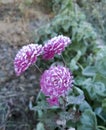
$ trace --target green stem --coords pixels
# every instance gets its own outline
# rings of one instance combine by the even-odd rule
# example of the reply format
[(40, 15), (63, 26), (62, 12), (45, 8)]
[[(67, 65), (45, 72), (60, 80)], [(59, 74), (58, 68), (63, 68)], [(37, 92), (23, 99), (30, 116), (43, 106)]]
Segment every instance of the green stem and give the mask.
[(81, 68), (82, 72), (84, 68), (83, 67), (80, 63), (77, 62), (78, 66)]
[[(62, 110), (65, 114), (66, 110), (66, 99), (65, 101), (64, 97), (62, 97), (63, 102), (62, 106), (63, 104), (62, 109)], [(65, 130), (66, 126), (66, 124), (64, 124), (61, 129), (61, 130)], [(66, 120), (66, 118), (63, 118), (63, 120)]]
[(97, 127), (103, 130), (106, 130), (106, 128), (103, 126), (99, 126)]
[(42, 72), (39, 67), (35, 64), (34, 64), (38, 71), (42, 74)]
[(67, 65), (67, 64), (62, 54), (61, 53), (61, 57), (65, 66)]
[(40, 90), (36, 98), (36, 103), (38, 101), (41, 94), (41, 90)]

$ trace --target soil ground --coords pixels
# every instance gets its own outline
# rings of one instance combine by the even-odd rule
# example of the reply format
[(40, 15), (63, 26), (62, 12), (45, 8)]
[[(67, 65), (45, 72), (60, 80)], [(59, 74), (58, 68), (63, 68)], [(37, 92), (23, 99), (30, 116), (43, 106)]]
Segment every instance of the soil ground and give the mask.
[(38, 81), (39, 74), (35, 68), (34, 66), (30, 67), (26, 72), (19, 77), (16, 76), (14, 72), (13, 60), (18, 50), (24, 45), (34, 42), (33, 36), (33, 32), (41, 26), (41, 25), (46, 23), (51, 17), (50, 10), (45, 8), (45, 5), (39, 0), (35, 0), (34, 4), (31, 4), (27, 6), (20, 0), (1, 0), (0, 3), (0, 130), (33, 130), (34, 127), (35, 129), (36, 123), (36, 119), (34, 119), (33, 112), (30, 111), (28, 107), (29, 101), (29, 100), (32, 96), (35, 97), (37, 92), (39, 89), (38, 85), (39, 79)]

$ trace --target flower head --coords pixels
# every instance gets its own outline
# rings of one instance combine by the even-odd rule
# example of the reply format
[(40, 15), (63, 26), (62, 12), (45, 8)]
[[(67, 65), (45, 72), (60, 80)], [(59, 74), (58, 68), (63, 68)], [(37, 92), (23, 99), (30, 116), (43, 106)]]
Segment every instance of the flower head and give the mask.
[(28, 44), (30, 45), (23, 46), (17, 54), (14, 61), (14, 68), (17, 76), (18, 76), (22, 73), (32, 64), (36, 62), (37, 58), (37, 56), (39, 56), (42, 52), (42, 45), (34, 44)]
[(58, 103), (57, 98), (61, 97), (59, 96), (64, 96), (67, 92), (69, 90), (72, 88), (73, 78), (72, 74), (69, 70), (68, 68), (61, 66), (57, 65), (59, 66), (53, 66), (49, 68), (49, 69), (45, 71), (41, 77), (40, 83), (41, 89), (41, 90), (45, 95), (50, 97), (50, 100), (48, 100), (50, 104), (53, 104), (54, 101), (54, 104)]
[(63, 50), (64, 52), (65, 47), (67, 47), (71, 42), (70, 38), (62, 35), (60, 35), (58, 36), (53, 38), (46, 43), (45, 43), (44, 47), (43, 58), (47, 60), (48, 60), (53, 58), (55, 54), (59, 54), (59, 56), (62, 52)]
[(51, 97), (53, 98), (48, 98), (47, 100), (51, 107), (52, 106), (58, 106), (59, 102), (58, 98), (56, 97)]

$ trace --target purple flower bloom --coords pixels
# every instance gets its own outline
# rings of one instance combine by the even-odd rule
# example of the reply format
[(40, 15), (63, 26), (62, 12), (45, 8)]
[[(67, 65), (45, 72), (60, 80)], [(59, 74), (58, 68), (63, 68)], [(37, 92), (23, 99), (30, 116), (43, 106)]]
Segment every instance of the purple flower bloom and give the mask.
[(22, 73), (32, 64), (36, 62), (37, 58), (37, 55), (38, 57), (41, 53), (42, 55), (43, 48), (42, 50), (42, 45), (34, 44), (28, 44), (30, 45), (23, 46), (17, 54), (14, 61), (14, 67), (16, 75), (18, 76)]
[(53, 58), (55, 54), (59, 54), (59, 56), (62, 52), (63, 51), (65, 50), (65, 46), (66, 48), (71, 42), (70, 38), (62, 35), (60, 35), (58, 36), (53, 38), (46, 43), (45, 43), (44, 47), (43, 58), (47, 60), (52, 59)]
[(53, 98), (48, 98), (47, 100), (51, 107), (52, 106), (58, 106), (59, 102), (57, 97), (51, 97)]
[(56, 104), (58, 103), (57, 97), (58, 98), (61, 96), (65, 96), (65, 95), (69, 89), (70, 90), (72, 88), (73, 78), (72, 74), (69, 70), (68, 68), (61, 66), (57, 65), (59, 66), (53, 66), (49, 68), (49, 69), (45, 71), (41, 77), (40, 83), (41, 89), (41, 90), (45, 95), (50, 97), (50, 99), (48, 100), (50, 104), (53, 104), (53, 101), (55, 105)]

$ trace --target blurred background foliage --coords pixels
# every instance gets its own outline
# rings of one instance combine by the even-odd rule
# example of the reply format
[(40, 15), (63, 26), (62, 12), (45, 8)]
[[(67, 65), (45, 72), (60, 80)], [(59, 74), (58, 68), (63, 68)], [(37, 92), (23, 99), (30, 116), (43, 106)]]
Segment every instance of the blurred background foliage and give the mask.
[(92, 23), (93, 26), (99, 34), (100, 35), (100, 39), (101, 38), (104, 40), (106, 40), (106, 28), (105, 30), (106, 26), (106, 12), (105, 14), (106, 10), (106, 1), (104, 0), (92, 0), (86, 1), (88, 0), (83, 0), (79, 1), (77, 0), (77, 1), (79, 5), (82, 9), (86, 15), (87, 16), (87, 20), (91, 23)]

